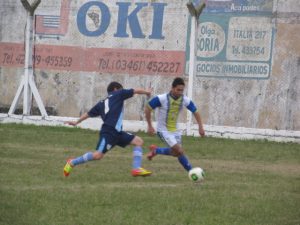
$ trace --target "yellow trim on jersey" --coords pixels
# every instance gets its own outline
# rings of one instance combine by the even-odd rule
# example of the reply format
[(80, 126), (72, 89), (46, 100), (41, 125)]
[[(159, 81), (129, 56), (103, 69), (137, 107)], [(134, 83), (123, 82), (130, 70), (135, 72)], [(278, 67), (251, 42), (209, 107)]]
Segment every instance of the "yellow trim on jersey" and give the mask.
[(147, 103), (146, 106), (147, 107), (152, 111), (153, 111), (153, 108), (151, 107), (149, 103)]
[(175, 100), (170, 96), (168, 96), (168, 111), (166, 124), (168, 131), (169, 131), (173, 132), (177, 130), (177, 120), (180, 110), (182, 106), (182, 102), (183, 100), (182, 96)]

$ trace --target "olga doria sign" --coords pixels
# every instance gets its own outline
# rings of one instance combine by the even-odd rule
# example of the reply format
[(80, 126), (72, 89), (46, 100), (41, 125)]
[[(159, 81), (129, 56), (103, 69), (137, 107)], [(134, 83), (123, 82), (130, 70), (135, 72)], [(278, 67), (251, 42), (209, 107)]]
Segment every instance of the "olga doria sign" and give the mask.
[(207, 6), (204, 12), (199, 18), (200, 22), (198, 29), (197, 46), (197, 53), (196, 76), (201, 77), (246, 78), (266, 79), (270, 76), (272, 53), (272, 47), (274, 32), (272, 20), (272, 9), (273, 1), (232, 1), (207, 1)]

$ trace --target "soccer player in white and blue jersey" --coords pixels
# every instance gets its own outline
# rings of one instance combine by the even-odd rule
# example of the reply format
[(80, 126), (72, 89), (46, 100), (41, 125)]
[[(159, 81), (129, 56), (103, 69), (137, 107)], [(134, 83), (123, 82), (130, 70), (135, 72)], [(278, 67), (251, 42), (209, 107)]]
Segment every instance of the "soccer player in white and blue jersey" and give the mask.
[(67, 124), (75, 126), (84, 120), (90, 117), (96, 117), (100, 116), (103, 122), (100, 132), (99, 140), (95, 152), (88, 152), (83, 155), (76, 158), (67, 160), (67, 162), (64, 168), (64, 175), (68, 177), (73, 167), (93, 160), (99, 160), (110, 150), (116, 145), (124, 148), (128, 145), (134, 145), (133, 152), (133, 163), (131, 172), (132, 176), (147, 176), (151, 174), (151, 172), (141, 167), (142, 159), (142, 152), (143, 140), (138, 136), (126, 132), (122, 130), (122, 126), (124, 106), (124, 101), (129, 98), (133, 97), (134, 94), (144, 94), (150, 96), (151, 92), (143, 89), (124, 89), (120, 83), (116, 82), (112, 82), (107, 86), (108, 97), (100, 101), (86, 113), (81, 116), (77, 121), (68, 121)]
[(187, 96), (183, 95), (185, 84), (183, 78), (178, 77), (173, 80), (171, 91), (167, 93), (155, 96), (150, 100), (145, 108), (145, 114), (148, 126), (148, 133), (155, 134), (155, 130), (152, 125), (151, 112), (156, 109), (157, 111), (156, 115), (157, 123), (157, 134), (167, 145), (167, 147), (158, 147), (154, 145), (150, 145), (150, 153), (146, 156), (150, 161), (155, 156), (159, 154), (162, 155), (175, 156), (186, 171), (192, 170), (192, 166), (184, 153), (184, 150), (182, 146), (181, 137), (182, 136), (181, 131), (179, 131), (177, 127), (178, 121), (177, 123), (178, 117), (184, 106), (185, 107), (192, 112), (197, 122), (200, 136), (204, 137), (205, 133), (202, 122), (200, 114), (192, 100), (190, 100)]

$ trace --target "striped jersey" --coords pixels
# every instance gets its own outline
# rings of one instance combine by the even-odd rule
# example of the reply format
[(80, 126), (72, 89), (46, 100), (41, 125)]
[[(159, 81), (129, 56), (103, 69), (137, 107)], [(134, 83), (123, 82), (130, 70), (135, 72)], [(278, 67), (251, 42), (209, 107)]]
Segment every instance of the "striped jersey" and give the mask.
[(177, 130), (177, 123), (178, 117), (180, 113), (182, 110), (183, 106), (193, 113), (197, 111), (197, 109), (194, 103), (188, 97), (184, 95), (178, 98), (179, 99), (175, 99), (169, 94), (171, 93), (166, 93), (164, 94), (158, 95), (152, 98), (148, 103), (148, 107), (149, 107), (153, 110), (157, 108), (156, 116), (157, 124), (157, 130), (158, 132), (167, 131), (173, 132)]

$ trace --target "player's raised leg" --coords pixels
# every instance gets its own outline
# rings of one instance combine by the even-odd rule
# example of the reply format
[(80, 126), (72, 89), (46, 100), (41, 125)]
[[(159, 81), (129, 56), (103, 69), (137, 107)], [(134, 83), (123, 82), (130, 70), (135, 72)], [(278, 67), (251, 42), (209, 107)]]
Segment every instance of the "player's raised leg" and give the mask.
[[(173, 144), (177, 142), (176, 141), (175, 138), (170, 138), (173, 136), (169, 136), (168, 140), (170, 141), (165, 143), (168, 143), (166, 144), (173, 145), (172, 147), (158, 147), (155, 145), (150, 145), (149, 148), (150, 151), (147, 156), (148, 160), (152, 160), (152, 158), (159, 154), (160, 155), (167, 155), (177, 157), (179, 162), (184, 168), (186, 171), (190, 171), (192, 168), (192, 166), (189, 161), (186, 155), (184, 155), (184, 151), (180, 144)], [(174, 139), (173, 141), (171, 140)]]
[(159, 147), (153, 144), (149, 146), (149, 153), (147, 155), (148, 160), (153, 160), (151, 159), (157, 155), (157, 154), (164, 155), (171, 155), (171, 148), (169, 147)]

